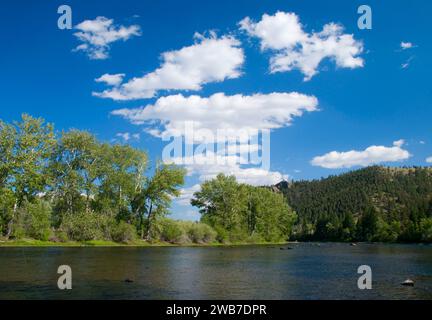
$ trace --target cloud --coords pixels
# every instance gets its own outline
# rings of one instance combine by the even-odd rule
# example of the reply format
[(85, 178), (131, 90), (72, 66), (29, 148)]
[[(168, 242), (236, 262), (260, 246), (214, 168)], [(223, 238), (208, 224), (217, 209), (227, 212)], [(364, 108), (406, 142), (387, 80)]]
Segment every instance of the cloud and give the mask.
[(412, 61), (414, 58), (415, 57), (410, 57), (406, 62), (401, 65), (401, 69), (407, 69), (410, 65)]
[(330, 169), (345, 168), (350, 168), (356, 166), (365, 166), (387, 162), (393, 162), (405, 160), (411, 157), (410, 153), (406, 150), (402, 149), (405, 140), (399, 140), (394, 142), (393, 147), (377, 146), (371, 146), (362, 151), (356, 151), (354, 150), (346, 152), (341, 152), (333, 151), (322, 156), (315, 157), (310, 163), (314, 166), (318, 166)]
[(400, 139), (400, 140), (395, 141), (394, 140), (393, 145), (400, 148), (401, 147), (405, 144), (405, 140), (404, 139)]
[(261, 150), (261, 146), (259, 144), (247, 143), (242, 143), (238, 144), (228, 144), (225, 149), (224, 153), (226, 150), (227, 154), (248, 154), (256, 152), (258, 152)]
[(200, 184), (196, 184), (188, 188), (183, 188), (179, 191), (181, 191), (181, 195), (180, 196), (176, 198), (176, 202), (181, 205), (185, 206), (189, 206), (190, 205), (190, 201), (192, 198), (194, 193), (199, 191), (201, 188)]
[(196, 91), (201, 89), (202, 85), (213, 82), (219, 82), (229, 79), (238, 78), (241, 74), (241, 68), (244, 62), (244, 55), (243, 51), (240, 47), (240, 42), (233, 37), (229, 36), (223, 36), (219, 38), (212, 31), (209, 37), (205, 37), (199, 34), (195, 34), (195, 42), (192, 46), (184, 47), (181, 50), (169, 51), (162, 54), (162, 64), (158, 69), (141, 77), (132, 78), (131, 80), (116, 87), (108, 89), (102, 92), (93, 92), (94, 96), (116, 100), (128, 100), (153, 98), (159, 90), (189, 90)]
[[(227, 175), (234, 175), (238, 182), (256, 186), (264, 186), (277, 184), (283, 180), (288, 180), (289, 176), (276, 171), (272, 171), (257, 167), (244, 167), (238, 164), (241, 161), (239, 156), (231, 155), (221, 155), (208, 152), (207, 154), (197, 155), (190, 159), (180, 158), (171, 160), (175, 163), (181, 164), (187, 162), (192, 163), (185, 165), (189, 176), (198, 176), (198, 178), (201, 183), (214, 178), (220, 173)], [(197, 184), (189, 188), (182, 189), (182, 194), (177, 200), (180, 205), (189, 205), (194, 192), (199, 191), (201, 186)]]
[(118, 133), (117, 132), (116, 137), (120, 138), (125, 142), (127, 142), (131, 140), (131, 139), (138, 140), (140, 139), (140, 134), (132, 134), (128, 132), (124, 132), (126, 133)]
[(275, 184), (283, 180), (287, 180), (288, 176), (283, 174), (258, 167), (246, 167), (239, 164), (239, 163), (243, 162), (238, 155), (223, 155), (207, 152), (206, 154), (194, 155), (193, 157), (173, 158), (170, 160), (174, 163), (180, 164), (189, 163), (185, 165), (189, 176), (198, 175), (201, 182), (203, 182), (215, 178), (219, 173), (223, 173), (227, 175), (234, 175), (239, 182), (258, 186)]
[(122, 139), (126, 142), (130, 140), (131, 136), (130, 137), (130, 133), (126, 132), (127, 133), (118, 133), (117, 132), (116, 137), (118, 137)]
[(426, 159), (427, 164), (428, 163), (432, 163), (432, 156), (427, 158)]
[(240, 29), (246, 31), (249, 36), (256, 37), (260, 40), (262, 51), (270, 50), (273, 54), (270, 60), (270, 71), (273, 73), (291, 71), (296, 68), (303, 73), (305, 82), (309, 80), (318, 73), (318, 68), (322, 60), (329, 58), (333, 60), (337, 67), (354, 69), (364, 66), (364, 60), (359, 56), (363, 51), (363, 46), (362, 42), (355, 40), (352, 34), (343, 34), (344, 29), (343, 26), (332, 22), (324, 25), (322, 31), (309, 33), (305, 32), (298, 16), (294, 13), (279, 12), (274, 15), (264, 14), (259, 22), (253, 22), (248, 16), (239, 23)]
[(90, 59), (99, 60), (107, 59), (109, 56), (110, 45), (114, 42), (122, 40), (125, 41), (134, 36), (141, 36), (140, 26), (136, 25), (132, 25), (128, 27), (114, 25), (114, 20), (102, 16), (100, 16), (93, 20), (85, 20), (74, 27), (78, 32), (74, 33), (75, 37), (82, 43), (75, 48), (75, 51), (82, 51), (86, 53)]
[(223, 93), (215, 93), (209, 97), (202, 97), (195, 95), (186, 97), (181, 94), (161, 97), (153, 104), (134, 109), (120, 109), (112, 111), (113, 115), (120, 116), (139, 126), (143, 124), (149, 126), (148, 133), (161, 138), (166, 137), (180, 136), (185, 134), (185, 123), (193, 123), (194, 139), (201, 142), (206, 139), (205, 133), (209, 131), (214, 134), (220, 129), (224, 129), (228, 131), (239, 132), (245, 131), (249, 132), (267, 129), (275, 129), (288, 126), (292, 123), (294, 117), (300, 117), (305, 112), (317, 111), (318, 101), (316, 97), (302, 94), (296, 92), (288, 93), (279, 93), (275, 92), (268, 94), (256, 94), (247, 96), (239, 94), (228, 96)]
[(95, 80), (96, 82), (105, 83), (106, 85), (115, 86), (119, 85), (123, 80), (123, 77), (126, 75), (122, 73), (120, 74), (105, 74)]
[(403, 40), (400, 44), (400, 48), (403, 50), (411, 49), (412, 48), (416, 47), (416, 46), (412, 44), (414, 43), (408, 42), (403, 42)]

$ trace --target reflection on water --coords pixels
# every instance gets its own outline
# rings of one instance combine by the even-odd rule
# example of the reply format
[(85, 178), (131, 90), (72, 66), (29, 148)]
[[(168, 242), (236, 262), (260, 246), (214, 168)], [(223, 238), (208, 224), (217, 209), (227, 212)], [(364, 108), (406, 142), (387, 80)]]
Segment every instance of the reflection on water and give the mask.
[[(432, 299), (432, 246), (420, 245), (360, 244), (354, 247), (347, 244), (315, 243), (290, 244), (293, 250), (280, 250), (280, 246), (210, 247), (178, 248), (173, 247), (131, 248), (127, 247), (105, 248), (0, 248), (0, 299)], [(73, 272), (73, 289), (69, 291), (57, 290), (57, 267), (64, 264), (71, 265)], [(373, 289), (361, 291), (357, 287), (357, 267), (364, 264), (371, 266), (373, 273)], [(415, 287), (404, 287), (399, 284), (407, 278), (416, 280)], [(132, 279), (134, 283), (126, 283), (124, 279)]]

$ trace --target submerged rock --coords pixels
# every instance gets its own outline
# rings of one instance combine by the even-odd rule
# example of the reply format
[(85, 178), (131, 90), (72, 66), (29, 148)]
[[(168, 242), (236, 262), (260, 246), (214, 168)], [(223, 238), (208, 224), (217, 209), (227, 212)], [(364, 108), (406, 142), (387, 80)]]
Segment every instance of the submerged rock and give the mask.
[(126, 283), (133, 283), (134, 281), (128, 278), (123, 281)]
[(409, 279), (405, 280), (405, 281), (401, 283), (401, 285), (406, 286), (412, 286), (410, 287), (414, 286), (414, 283), (416, 282), (412, 281), (414, 280)]

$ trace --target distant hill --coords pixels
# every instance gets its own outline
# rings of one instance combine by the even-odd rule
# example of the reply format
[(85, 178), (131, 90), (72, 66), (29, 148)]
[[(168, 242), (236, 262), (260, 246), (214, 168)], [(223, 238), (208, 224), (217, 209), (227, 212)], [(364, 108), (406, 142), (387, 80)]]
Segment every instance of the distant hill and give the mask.
[(320, 240), (371, 241), (432, 241), (432, 167), (394, 168), (373, 166), (336, 176), (310, 181), (282, 182), (274, 186), (285, 195), (290, 206), (297, 212), (298, 220), (294, 237), (300, 239)]

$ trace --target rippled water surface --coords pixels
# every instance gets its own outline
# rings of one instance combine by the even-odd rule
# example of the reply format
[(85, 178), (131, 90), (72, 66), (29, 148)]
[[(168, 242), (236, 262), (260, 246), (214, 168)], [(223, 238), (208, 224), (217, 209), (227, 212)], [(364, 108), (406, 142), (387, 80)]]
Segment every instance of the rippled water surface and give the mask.
[[(360, 244), (356, 246), (333, 243), (300, 243), (288, 245), (293, 250), (281, 250), (281, 246), (201, 247), (162, 247), (140, 248), (120, 247), (106, 248), (0, 248), (0, 299), (432, 299), (432, 245)], [(73, 290), (61, 292), (57, 287), (57, 267), (64, 264), (70, 265), (73, 271)], [(373, 290), (359, 290), (357, 286), (357, 268), (361, 265), (369, 265), (373, 271)], [(399, 284), (407, 278), (415, 280), (415, 287), (404, 287)], [(130, 278), (133, 282), (128, 283), (124, 280)]]

